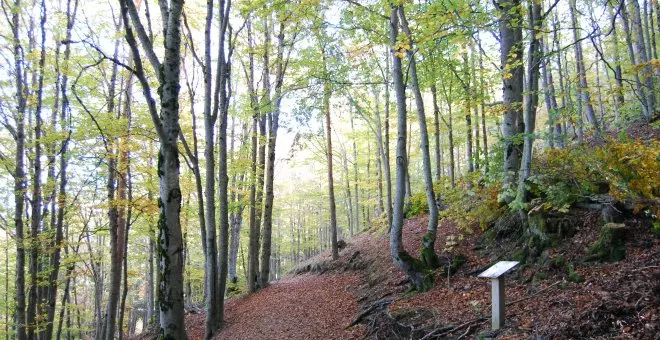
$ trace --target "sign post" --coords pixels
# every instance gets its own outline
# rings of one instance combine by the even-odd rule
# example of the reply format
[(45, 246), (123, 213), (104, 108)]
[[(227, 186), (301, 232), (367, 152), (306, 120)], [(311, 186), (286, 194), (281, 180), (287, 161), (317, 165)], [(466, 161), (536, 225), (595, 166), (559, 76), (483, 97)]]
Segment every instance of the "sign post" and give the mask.
[(487, 278), (491, 278), (492, 296), (492, 330), (498, 330), (504, 325), (505, 317), (505, 285), (504, 274), (510, 271), (520, 263), (517, 261), (500, 261), (480, 274), (479, 277)]

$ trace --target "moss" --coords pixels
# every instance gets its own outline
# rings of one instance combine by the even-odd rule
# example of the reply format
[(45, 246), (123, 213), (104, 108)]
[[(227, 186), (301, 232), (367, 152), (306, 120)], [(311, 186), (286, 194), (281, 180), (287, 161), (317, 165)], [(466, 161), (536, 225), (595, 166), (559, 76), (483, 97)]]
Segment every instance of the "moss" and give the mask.
[(652, 222), (651, 232), (657, 236), (660, 236), (660, 220), (656, 220)]
[(544, 272), (540, 272), (536, 274), (535, 273), (534, 280), (536, 282), (543, 280), (547, 280), (548, 278), (548, 274)]
[(625, 235), (627, 230), (624, 224), (608, 223), (601, 228), (600, 236), (598, 240), (592, 244), (588, 251), (587, 261), (609, 261), (614, 262), (619, 261), (625, 258)]
[(564, 260), (563, 256), (557, 256), (550, 261), (550, 268), (557, 269), (564, 267), (565, 263), (565, 258)]
[(576, 283), (580, 283), (584, 282), (584, 278), (581, 276), (576, 272), (575, 271), (574, 266), (573, 264), (569, 264), (568, 267), (568, 278), (567, 276), (568, 281)]
[(423, 238), (423, 246), (421, 250), (421, 261), (425, 268), (430, 269), (436, 269), (440, 267), (440, 262), (438, 257), (434, 249), (436, 233), (432, 232), (428, 232)]
[(433, 287), (434, 281), (433, 272), (425, 267), (422, 261), (418, 260), (411, 256), (405, 251), (398, 252), (398, 255), (400, 260), (408, 266), (407, 273), (413, 284), (415, 290), (422, 292), (427, 291)]

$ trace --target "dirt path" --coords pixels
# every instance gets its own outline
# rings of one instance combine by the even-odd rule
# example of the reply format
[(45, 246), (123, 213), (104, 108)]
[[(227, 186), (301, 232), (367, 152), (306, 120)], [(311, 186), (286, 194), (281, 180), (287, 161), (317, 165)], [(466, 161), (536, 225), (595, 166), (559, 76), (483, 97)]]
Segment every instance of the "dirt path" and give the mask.
[(358, 308), (356, 292), (361, 278), (355, 273), (330, 275), (305, 275), (287, 278), (272, 284), (267, 288), (249, 296), (227, 302), (226, 307), (226, 327), (220, 334), (219, 339), (345, 339), (360, 338), (362, 327), (355, 327), (350, 330), (343, 330), (357, 314)]

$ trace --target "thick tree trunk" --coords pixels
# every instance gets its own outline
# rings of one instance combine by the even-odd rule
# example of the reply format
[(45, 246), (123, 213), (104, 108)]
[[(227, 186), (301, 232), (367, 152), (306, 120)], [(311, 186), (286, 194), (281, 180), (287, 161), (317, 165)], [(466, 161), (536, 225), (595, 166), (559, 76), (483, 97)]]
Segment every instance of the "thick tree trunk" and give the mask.
[[(213, 115), (218, 117), (219, 124), (218, 139), (218, 226), (219, 230), (218, 239), (218, 268), (216, 284), (218, 330), (223, 326), (224, 310), (224, 297), (226, 289), (228, 270), (229, 236), (229, 215), (228, 170), (227, 161), (228, 157), (227, 138), (229, 103), (231, 95), (231, 58), (233, 51), (232, 37), (229, 28), (231, 1), (220, 0), (219, 5), (219, 27), (220, 41), (218, 45), (218, 50), (215, 93)], [(225, 44), (230, 47), (227, 53)], [(213, 335), (206, 333), (207, 338)]]
[[(249, 72), (247, 78), (248, 91), (250, 94), (250, 103), (253, 114), (253, 122), (251, 138), (251, 159), (250, 182), (250, 190), (249, 233), (248, 256), (247, 283), (249, 292), (255, 292), (258, 288), (259, 254), (260, 230), (260, 226), (258, 217), (259, 209), (258, 205), (260, 202), (257, 197), (258, 185), (258, 179), (259, 175), (257, 171), (259, 167), (257, 163), (258, 145), (259, 111), (257, 96), (254, 84), (254, 54), (249, 52)], [(252, 47), (252, 32), (249, 20), (247, 25), (248, 39), (248, 44)]]
[(261, 257), (260, 283), (261, 287), (267, 287), (270, 276), (270, 272), (272, 244), (273, 207), (274, 197), (274, 178), (277, 134), (279, 127), (279, 116), (281, 107), (282, 95), (282, 89), (285, 71), (285, 64), (289, 60), (284, 60), (284, 53), (285, 43), (284, 38), (285, 24), (281, 21), (277, 38), (278, 44), (276, 58), (276, 66), (275, 93), (273, 111), (268, 113), (268, 154), (266, 170), (264, 211), (263, 228), (263, 239)]
[[(540, 28), (543, 26), (541, 20), (541, 5), (537, 2), (531, 1), (528, 7), (529, 15), (529, 26), (530, 38), (527, 67), (528, 90), (526, 94), (524, 112), (525, 133), (522, 160), (519, 172), (519, 180), (516, 198), (518, 202), (523, 204), (527, 202), (527, 194), (526, 181), (530, 174), (532, 159), (533, 136), (535, 128), (536, 112), (538, 104), (539, 76), (539, 65), (542, 61), (541, 41), (539, 39)], [(526, 222), (527, 213), (524, 209), (520, 209), (520, 217)]]
[(499, 28), (500, 32), (501, 54), (501, 61), (503, 76), (503, 99), (505, 110), (502, 129), (504, 140), (504, 191), (503, 200), (508, 203), (512, 201), (514, 197), (510, 191), (516, 183), (520, 166), (522, 150), (516, 136), (523, 132), (522, 110), (523, 94), (523, 73), (522, 12), (520, 0), (501, 1), (496, 5), (500, 13)]
[[(160, 140), (158, 167), (160, 194), (159, 204), (160, 214), (158, 223), (159, 237), (158, 249), (160, 278), (159, 282), (160, 336), (164, 339), (187, 339), (184, 322), (182, 236), (180, 220), (181, 194), (179, 178), (179, 157), (177, 144), (180, 132), (179, 119), (179, 102), (181, 55), (181, 20), (183, 8), (183, 0), (172, 0), (168, 3), (160, 2), (167, 11), (163, 12), (164, 50), (164, 63), (160, 65), (148, 40), (139, 19), (135, 6), (131, 1), (120, 0), (124, 28), (126, 32), (126, 40), (131, 49), (137, 76), (141, 84), (149, 107), (149, 111)], [(133, 25), (137, 31), (146, 53), (157, 72), (159, 82), (160, 108), (160, 114), (158, 114), (144, 70), (133, 31), (128, 22), (129, 9)]]
[(16, 150), (14, 176), (14, 202), (15, 208), (14, 217), (16, 244), (16, 250), (15, 309), (16, 337), (20, 340), (27, 340), (26, 328), (27, 324), (26, 318), (25, 275), (25, 253), (24, 222), (23, 218), (25, 205), (25, 190), (27, 190), (27, 182), (25, 174), (25, 130), (26, 98), (24, 86), (22, 52), (19, 33), (21, 21), (20, 16), (21, 0), (16, 0), (13, 5), (12, 18), (13, 49), (14, 57), (16, 95), (17, 107), (15, 136)]
[[(205, 224), (204, 228), (205, 282), (205, 293), (208, 310), (205, 322), (205, 338), (210, 339), (216, 334), (222, 321), (218, 308), (219, 304), (222, 299), (222, 292), (217, 291), (217, 260), (216, 223), (215, 158), (215, 141), (214, 136), (217, 113), (212, 111), (212, 101), (214, 94), (212, 86), (211, 31), (214, 12), (213, 1), (207, 1), (207, 9), (204, 30), (204, 62), (203, 66), (204, 94), (204, 144), (205, 174), (203, 207), (198, 208), (204, 215), (203, 220)], [(224, 35), (221, 31), (220, 40), (224, 43)], [(198, 187), (202, 184), (197, 181)], [(219, 68), (223, 66), (219, 63)], [(199, 195), (202, 190), (198, 190)], [(224, 10), (221, 6), (220, 11)], [(219, 72), (216, 77), (220, 76)]]

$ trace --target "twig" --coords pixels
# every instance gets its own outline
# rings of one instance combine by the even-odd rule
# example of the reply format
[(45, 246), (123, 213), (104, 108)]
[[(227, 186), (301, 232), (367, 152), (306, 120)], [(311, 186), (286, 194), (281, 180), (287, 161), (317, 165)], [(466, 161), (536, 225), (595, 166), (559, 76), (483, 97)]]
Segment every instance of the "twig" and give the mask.
[(457, 338), (457, 340), (461, 339), (468, 335), (471, 330), (471, 326), (468, 326), (467, 330)]
[(367, 309), (358, 315), (349, 325), (344, 328), (347, 329), (361, 323), (365, 317), (369, 315), (377, 310), (387, 307), (395, 301), (395, 299), (392, 299), (388, 300), (378, 300)]

